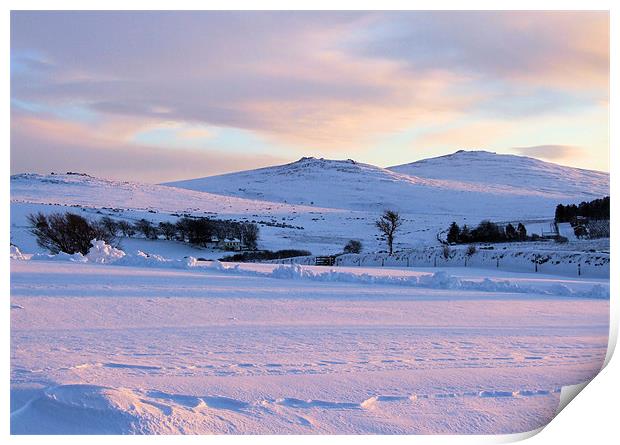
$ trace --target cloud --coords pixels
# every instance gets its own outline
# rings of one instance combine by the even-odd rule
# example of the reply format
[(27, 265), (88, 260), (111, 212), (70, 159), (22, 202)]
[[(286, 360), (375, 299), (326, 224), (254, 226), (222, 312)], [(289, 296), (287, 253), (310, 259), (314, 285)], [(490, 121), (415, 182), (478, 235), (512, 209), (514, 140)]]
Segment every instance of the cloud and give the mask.
[(539, 146), (517, 147), (513, 148), (516, 152), (526, 156), (541, 158), (553, 161), (569, 159), (573, 157), (583, 156), (586, 152), (583, 148), (569, 145), (537, 145)]
[[(12, 116), (11, 135), (11, 173), (33, 172), (48, 173), (52, 171), (78, 171), (113, 179), (130, 179), (147, 182), (163, 182), (211, 175), (283, 163), (288, 160), (281, 157), (265, 154), (232, 153), (214, 148), (198, 149), (169, 149), (125, 142), (121, 139), (104, 138), (105, 131), (96, 136), (87, 126), (50, 119), (36, 119), (19, 116)], [(43, 166), (40, 159), (46, 159)]]
[[(532, 91), (516, 90), (506, 83), (523, 79), (550, 87), (570, 83), (569, 89), (606, 86), (609, 55), (605, 45), (606, 14), (582, 13), (475, 13), (403, 12), (399, 13), (139, 12), (124, 13), (104, 12), (21, 12), (12, 14), (12, 51), (16, 58), (28, 54), (30, 77), (21, 73), (13, 77), (13, 96), (32, 101), (46, 101), (58, 105), (78, 102), (100, 112), (227, 126), (260, 132), (272, 137), (301, 144), (339, 147), (361, 143), (378, 134), (401, 130), (405, 126), (428, 121), (434, 116), (472, 112), (480, 102), (491, 114), (496, 106), (506, 113), (514, 95), (527, 97)], [(555, 91), (538, 100), (520, 100), (522, 112), (535, 113), (541, 108), (566, 107), (570, 94)]]
[(471, 122), (425, 132), (413, 140), (413, 145), (426, 148), (433, 147), (441, 147), (454, 150), (459, 149), (483, 148), (493, 146), (510, 132), (514, 130), (514, 124), (501, 121), (481, 121), (477, 122)]
[(609, 77), (609, 16), (608, 12), (544, 11), (468, 11), (452, 12), (420, 11), (394, 15), (389, 13), (379, 17), (369, 26), (367, 33), (360, 33), (350, 44), (356, 51), (368, 57), (395, 60), (405, 63), (413, 70), (443, 70), (456, 71), (474, 78), (481, 78), (541, 86), (561, 86), (573, 89), (588, 89), (597, 88), (607, 92)]
[[(210, 129), (221, 128), (250, 134), (277, 147), (290, 147), (295, 156), (313, 151), (349, 157), (381, 144), (382, 138), (414, 128), (425, 129), (445, 125), (444, 134), (422, 136), (441, 144), (485, 145), (485, 133), (499, 144), (516, 118), (574, 114), (592, 107), (607, 108), (609, 73), (609, 22), (608, 13), (580, 12), (257, 12), (175, 11), (19, 12), (11, 13), (11, 107), (29, 103), (30, 110), (20, 109), (34, 119), (51, 120), (50, 127), (39, 121), (37, 127), (55, 135), (63, 131), (87, 147), (149, 147), (139, 140), (148, 130), (151, 140), (159, 134), (153, 130), (174, 122), (187, 129), (173, 134), (180, 139), (174, 150), (208, 141)], [(467, 118), (488, 120), (481, 133), (474, 128), (455, 129), (455, 124)], [(88, 117), (90, 126), (78, 121), (75, 110)], [(262, 147), (265, 159), (273, 155), (268, 147)], [(217, 150), (216, 138), (205, 146)], [(24, 147), (23, 141), (15, 138), (15, 146)], [(162, 136), (158, 149), (169, 142)], [(22, 131), (18, 137), (33, 139)]]

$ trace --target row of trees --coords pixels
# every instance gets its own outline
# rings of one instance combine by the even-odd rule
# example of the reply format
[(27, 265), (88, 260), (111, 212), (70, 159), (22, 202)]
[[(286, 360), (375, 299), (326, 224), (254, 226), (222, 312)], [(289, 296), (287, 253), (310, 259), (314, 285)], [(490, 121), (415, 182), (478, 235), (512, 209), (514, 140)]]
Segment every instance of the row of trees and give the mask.
[(115, 220), (109, 217), (105, 216), (98, 220), (89, 220), (80, 215), (72, 213), (55, 213), (47, 215), (40, 212), (27, 217), (31, 231), (35, 236), (39, 245), (53, 253), (64, 252), (71, 254), (78, 252), (86, 254), (91, 246), (91, 240), (95, 239), (102, 240), (111, 245), (116, 245), (119, 236), (132, 237), (139, 234), (148, 239), (157, 239), (162, 237), (168, 240), (175, 240), (205, 247), (209, 244), (214, 236), (218, 239), (233, 238), (239, 239), (242, 245), (249, 249), (256, 249), (259, 235), (259, 227), (253, 223), (203, 218), (182, 217), (175, 222), (161, 222), (157, 225), (146, 219), (141, 219), (133, 223), (123, 220)]
[(238, 253), (221, 258), (220, 261), (233, 262), (255, 262), (281, 259), (304, 256), (309, 256), (313, 254), (310, 251), (293, 249), (286, 249), (275, 251), (264, 250)]
[(142, 219), (132, 225), (124, 221), (117, 222), (117, 229), (125, 236), (131, 237), (138, 233), (149, 239), (156, 239), (161, 236), (168, 240), (175, 240), (205, 247), (211, 242), (213, 237), (221, 240), (227, 238), (238, 238), (246, 248), (256, 249), (259, 235), (259, 226), (253, 223), (205, 218), (182, 217), (175, 222), (161, 222), (156, 226), (150, 220)]
[(583, 217), (595, 220), (610, 220), (610, 197), (608, 196), (603, 198), (594, 200), (587, 202), (582, 202), (578, 205), (564, 205), (560, 204), (556, 207), (555, 214), (555, 220), (557, 223), (566, 222), (573, 222), (578, 217)]
[(494, 242), (517, 241), (522, 241), (527, 240), (527, 232), (525, 226), (520, 222), (516, 228), (511, 223), (505, 226), (501, 226), (485, 219), (477, 227), (470, 229), (467, 225), (459, 226), (455, 221), (449, 226), (447, 237), (447, 242), (451, 244), (465, 244), (475, 242)]

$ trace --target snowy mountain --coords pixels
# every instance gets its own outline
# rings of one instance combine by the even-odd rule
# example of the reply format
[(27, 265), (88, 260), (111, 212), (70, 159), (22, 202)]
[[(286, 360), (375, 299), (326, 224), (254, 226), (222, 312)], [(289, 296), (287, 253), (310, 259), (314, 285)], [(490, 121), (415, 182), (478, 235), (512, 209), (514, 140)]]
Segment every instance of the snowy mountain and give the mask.
[(394, 208), (406, 213), (470, 215), (505, 218), (515, 215), (531, 217), (551, 216), (558, 202), (576, 202), (609, 194), (609, 174), (564, 167), (530, 158), (476, 151), (472, 152), (461, 152), (386, 169), (349, 160), (333, 160), (305, 158), (289, 164), (197, 179), (167, 183), (171, 186), (237, 197), (351, 210), (380, 210), (386, 208)]
[(389, 170), (408, 175), (432, 179), (464, 182), (478, 186), (484, 184), (492, 187), (506, 186), (521, 190), (527, 189), (557, 196), (566, 196), (569, 200), (576, 197), (595, 198), (609, 194), (609, 173), (568, 167), (528, 157), (494, 153), (486, 151), (468, 151), (460, 150), (452, 154), (421, 160), (412, 163), (389, 167)]

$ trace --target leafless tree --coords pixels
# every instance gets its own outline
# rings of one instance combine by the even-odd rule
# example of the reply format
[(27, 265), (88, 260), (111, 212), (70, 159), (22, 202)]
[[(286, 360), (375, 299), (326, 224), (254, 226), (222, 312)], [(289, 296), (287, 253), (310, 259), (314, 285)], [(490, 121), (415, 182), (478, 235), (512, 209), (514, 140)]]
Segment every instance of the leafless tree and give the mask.
[(160, 233), (163, 235), (166, 240), (171, 240), (175, 237), (177, 232), (175, 224), (170, 222), (165, 221), (158, 223), (158, 228)]
[(134, 236), (136, 232), (134, 226), (128, 222), (123, 220), (117, 222), (117, 226), (123, 236), (130, 237)]
[(257, 248), (257, 244), (259, 236), (259, 228), (256, 224), (250, 223), (241, 223), (239, 229), (240, 235), (240, 239), (245, 247), (249, 249), (255, 250)]
[(389, 255), (393, 255), (393, 248), (394, 236), (399, 227), (403, 224), (399, 214), (395, 211), (390, 210), (386, 210), (383, 214), (375, 223), (376, 227), (385, 235), (388, 245)]
[(30, 227), (31, 233), (36, 235), (38, 245), (46, 249), (55, 254), (62, 252), (73, 254), (79, 252), (83, 254), (87, 254), (91, 246), (91, 241), (94, 239), (105, 241), (111, 245), (114, 241), (114, 237), (98, 222), (92, 222), (79, 215), (71, 213), (54, 213), (47, 216), (40, 212), (36, 214), (31, 214), (27, 217)]

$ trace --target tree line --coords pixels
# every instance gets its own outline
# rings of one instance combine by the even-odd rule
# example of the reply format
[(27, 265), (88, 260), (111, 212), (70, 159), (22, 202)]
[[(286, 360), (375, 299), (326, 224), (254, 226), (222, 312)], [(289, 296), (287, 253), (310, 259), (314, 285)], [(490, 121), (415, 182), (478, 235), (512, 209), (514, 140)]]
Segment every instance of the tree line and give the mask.
[(603, 198), (597, 199), (587, 202), (582, 202), (578, 205), (572, 204), (566, 205), (560, 204), (556, 207), (555, 214), (555, 220), (557, 223), (568, 222), (573, 222), (577, 216), (595, 220), (610, 220), (610, 197), (608, 196)]
[(475, 242), (495, 242), (518, 241), (524, 241), (528, 239), (527, 231), (525, 227), (522, 223), (518, 223), (517, 227), (510, 223), (505, 226), (501, 226), (488, 220), (484, 220), (475, 227), (470, 229), (466, 224), (461, 227), (456, 222), (452, 222), (448, 230), (447, 238), (447, 242), (451, 244), (463, 244)]
[(175, 240), (203, 247), (207, 246), (215, 236), (219, 241), (226, 238), (237, 238), (245, 248), (253, 250), (257, 248), (257, 243), (259, 236), (259, 227), (253, 223), (197, 217), (183, 217), (174, 222), (165, 221), (156, 224), (144, 218), (132, 223), (124, 220), (116, 220), (107, 216), (97, 219), (88, 219), (80, 215), (69, 212), (63, 213), (54, 213), (47, 215), (39, 212), (27, 216), (30, 230), (37, 240), (38, 245), (55, 254), (62, 252), (70, 254), (78, 252), (84, 254), (88, 253), (93, 239), (102, 240), (111, 245), (117, 245), (119, 235), (127, 237), (133, 237), (139, 234), (148, 239), (157, 239), (162, 237), (168, 240)]
[[(239, 222), (231, 220), (225, 220), (202, 217), (183, 217), (174, 222), (161, 222), (156, 226), (148, 220), (142, 219), (134, 223), (134, 230), (150, 239), (157, 239), (160, 235), (169, 240), (175, 240), (203, 247), (207, 247), (214, 237), (219, 240), (238, 238), (242, 245), (249, 249), (256, 250), (259, 233), (259, 228), (257, 224), (246, 222)], [(122, 232), (126, 236), (133, 236), (129, 232)]]

